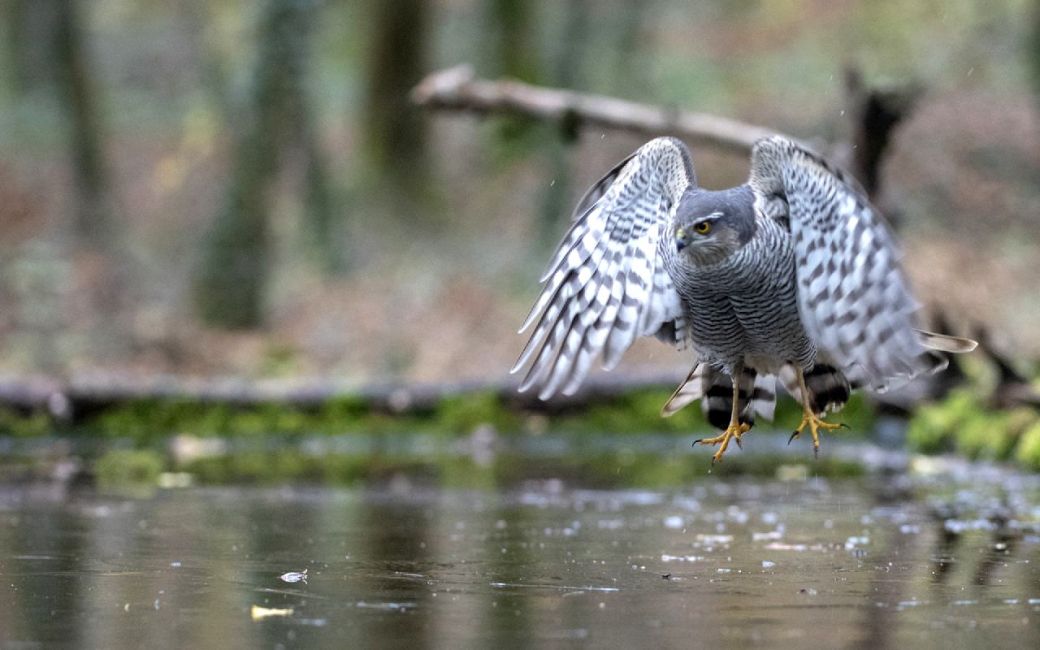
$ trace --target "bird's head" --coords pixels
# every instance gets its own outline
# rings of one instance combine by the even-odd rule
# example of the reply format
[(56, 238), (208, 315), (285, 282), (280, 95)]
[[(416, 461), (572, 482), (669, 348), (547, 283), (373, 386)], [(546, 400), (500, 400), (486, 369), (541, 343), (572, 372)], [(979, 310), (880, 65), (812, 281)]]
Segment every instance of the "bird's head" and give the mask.
[(680, 201), (674, 218), (672, 235), (676, 252), (686, 256), (699, 265), (713, 264), (723, 259), (748, 242), (754, 234), (754, 200), (751, 191), (744, 186), (718, 192), (694, 188), (686, 192)]

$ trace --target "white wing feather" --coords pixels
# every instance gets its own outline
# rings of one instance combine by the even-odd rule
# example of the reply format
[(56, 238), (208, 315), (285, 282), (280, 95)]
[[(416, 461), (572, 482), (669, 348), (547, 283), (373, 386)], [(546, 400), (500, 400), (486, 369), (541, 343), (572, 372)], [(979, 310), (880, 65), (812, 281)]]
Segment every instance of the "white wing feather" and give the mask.
[(544, 286), (520, 332), (534, 325), (533, 333), (511, 372), (516, 372), (531, 363), (519, 390), (541, 384), (539, 398), (546, 399), (559, 391), (569, 395), (578, 389), (596, 357), (602, 354), (605, 368), (613, 368), (637, 336), (659, 334), (680, 343), (686, 329), (680, 299), (658, 255), (659, 240), (669, 232), (669, 224), (682, 193), (696, 182), (688, 152), (683, 143), (671, 138), (658, 138), (644, 145), (592, 187), (579, 204), (574, 221), (554, 255), (542, 280)]

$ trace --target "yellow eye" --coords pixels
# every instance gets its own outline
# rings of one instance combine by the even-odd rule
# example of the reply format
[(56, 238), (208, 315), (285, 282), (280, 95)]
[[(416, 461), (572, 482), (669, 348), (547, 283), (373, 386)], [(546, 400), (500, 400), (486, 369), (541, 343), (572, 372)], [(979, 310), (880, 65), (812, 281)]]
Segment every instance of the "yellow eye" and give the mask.
[(698, 223), (694, 226), (694, 231), (699, 234), (704, 235), (710, 232), (712, 227), (710, 222), (706, 221)]

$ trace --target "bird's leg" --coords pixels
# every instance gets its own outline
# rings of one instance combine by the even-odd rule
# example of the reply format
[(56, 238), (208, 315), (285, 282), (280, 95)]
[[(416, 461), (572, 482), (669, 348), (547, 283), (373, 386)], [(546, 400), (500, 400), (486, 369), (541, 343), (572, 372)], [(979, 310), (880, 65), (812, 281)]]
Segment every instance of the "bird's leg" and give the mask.
[(847, 427), (843, 424), (827, 422), (813, 412), (810, 405), (811, 400), (806, 385), (802, 369), (796, 367), (796, 374), (800, 391), (803, 410), (803, 416), (801, 422), (788, 440), (788, 444), (800, 435), (808, 425), (813, 441), (814, 456), (818, 455), (819, 445), (819, 438), (818, 429), (831, 430)]
[(733, 387), (733, 394), (730, 424), (724, 432), (718, 436), (712, 438), (695, 440), (693, 444), (714, 445), (719, 445), (718, 449), (712, 457), (712, 465), (721, 461), (730, 441), (733, 440), (741, 447), (741, 436), (752, 428), (750, 424), (739, 422), (739, 378), (741, 370), (737, 368), (731, 376)]

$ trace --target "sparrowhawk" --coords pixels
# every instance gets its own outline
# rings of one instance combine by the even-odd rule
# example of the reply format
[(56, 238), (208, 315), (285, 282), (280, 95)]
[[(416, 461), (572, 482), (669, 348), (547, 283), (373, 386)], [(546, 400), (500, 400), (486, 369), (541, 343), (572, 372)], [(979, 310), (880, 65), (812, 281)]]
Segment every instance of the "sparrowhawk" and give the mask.
[(792, 438), (808, 427), (818, 451), (818, 430), (842, 426), (822, 420), (824, 413), (842, 408), (854, 387), (882, 390), (945, 366), (946, 358), (932, 351), (965, 352), (974, 348), (974, 341), (916, 330), (917, 305), (907, 286), (892, 235), (855, 180), (806, 147), (782, 136), (761, 139), (752, 148), (750, 177), (744, 185), (716, 192), (698, 187), (689, 151), (678, 139), (663, 137), (648, 142), (610, 171), (586, 193), (542, 280), (543, 289), (520, 332), (535, 327), (512, 372), (530, 365), (519, 389), (540, 385), (540, 398), (575, 392), (600, 354), (607, 369), (613, 368), (637, 336), (651, 335), (697, 354), (692, 370), (661, 411), (667, 416), (699, 398), (709, 421), (724, 432), (700, 443), (719, 445), (712, 462), (722, 459), (730, 440), (739, 443), (758, 415), (773, 418), (776, 376), (802, 406), (803, 418)]

